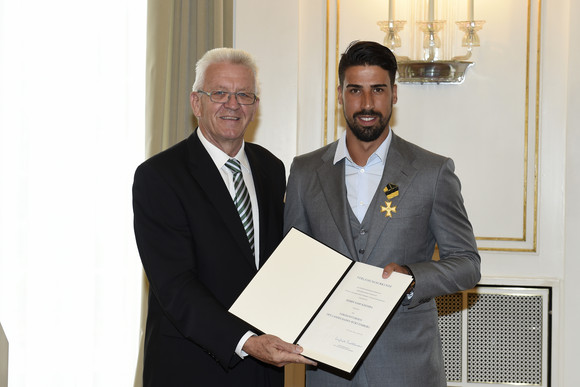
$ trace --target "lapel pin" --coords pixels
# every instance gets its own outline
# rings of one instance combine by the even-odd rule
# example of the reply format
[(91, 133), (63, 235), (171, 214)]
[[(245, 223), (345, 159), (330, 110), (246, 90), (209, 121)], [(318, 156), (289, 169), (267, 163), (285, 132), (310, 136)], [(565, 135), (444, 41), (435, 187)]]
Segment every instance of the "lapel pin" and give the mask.
[(389, 182), (383, 190), (387, 198), (387, 201), (385, 201), (385, 206), (381, 206), (381, 213), (385, 212), (385, 217), (388, 217), (392, 218), (392, 213), (396, 213), (396, 206), (392, 206), (391, 200), (399, 195), (399, 189), (397, 185)]
[(388, 200), (392, 200), (395, 197), (399, 195), (399, 190), (398, 186), (392, 183), (388, 183), (384, 189), (383, 190)]

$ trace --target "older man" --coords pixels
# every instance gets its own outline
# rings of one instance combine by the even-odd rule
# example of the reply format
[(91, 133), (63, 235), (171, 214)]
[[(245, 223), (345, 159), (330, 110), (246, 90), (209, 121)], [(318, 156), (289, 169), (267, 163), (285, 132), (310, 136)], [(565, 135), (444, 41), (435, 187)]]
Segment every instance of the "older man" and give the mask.
[(245, 142), (243, 136), (258, 107), (256, 65), (248, 54), (240, 50), (221, 48), (207, 52), (196, 65), (196, 78), (190, 98), (191, 106), (200, 127), (187, 139), (144, 162), (136, 171), (133, 189), (136, 239), (144, 268), (150, 283), (149, 305), (145, 343), (144, 384), (148, 386), (280, 386), (284, 383), (281, 366), (291, 362), (313, 363), (300, 355), (301, 348), (269, 335), (254, 335), (250, 326), (228, 312), (229, 308), (278, 244), (282, 237), (285, 174), (282, 162), (263, 147)]

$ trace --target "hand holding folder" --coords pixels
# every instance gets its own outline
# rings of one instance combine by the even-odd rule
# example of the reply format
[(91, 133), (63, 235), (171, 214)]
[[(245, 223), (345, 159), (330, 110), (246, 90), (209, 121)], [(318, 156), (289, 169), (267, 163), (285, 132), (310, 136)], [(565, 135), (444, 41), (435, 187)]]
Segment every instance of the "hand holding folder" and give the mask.
[(296, 229), (292, 229), (230, 309), (230, 312), (241, 318), (262, 332), (278, 336), (283, 340), (303, 347), (302, 355), (347, 374), (354, 372), (402, 300), (412, 280), (411, 276), (394, 272), (386, 279), (382, 278), (383, 268), (353, 261)]

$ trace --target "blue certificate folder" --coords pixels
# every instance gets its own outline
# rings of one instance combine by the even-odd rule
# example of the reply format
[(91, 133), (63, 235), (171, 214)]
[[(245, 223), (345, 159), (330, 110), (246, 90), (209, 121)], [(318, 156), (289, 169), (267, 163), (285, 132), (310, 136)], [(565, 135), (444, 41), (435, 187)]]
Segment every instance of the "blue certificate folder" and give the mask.
[(303, 355), (316, 361), (321, 365), (342, 374), (352, 374), (358, 367), (399, 305), (412, 281), (412, 276), (394, 272), (387, 280), (382, 278), (383, 268), (353, 261), (295, 228), (291, 230), (229, 310), (261, 332), (275, 335), (288, 342), (299, 344), (304, 348)]

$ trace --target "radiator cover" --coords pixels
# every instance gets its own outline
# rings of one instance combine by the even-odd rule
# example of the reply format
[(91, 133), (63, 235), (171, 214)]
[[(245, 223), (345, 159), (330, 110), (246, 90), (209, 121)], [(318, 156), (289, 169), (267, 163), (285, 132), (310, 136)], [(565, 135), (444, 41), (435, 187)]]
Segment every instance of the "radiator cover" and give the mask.
[(448, 386), (468, 386), (472, 387), (485, 386), (549, 386), (550, 332), (551, 323), (550, 319), (551, 289), (546, 287), (480, 286), (470, 290), (436, 298), (439, 317), (439, 322)]

